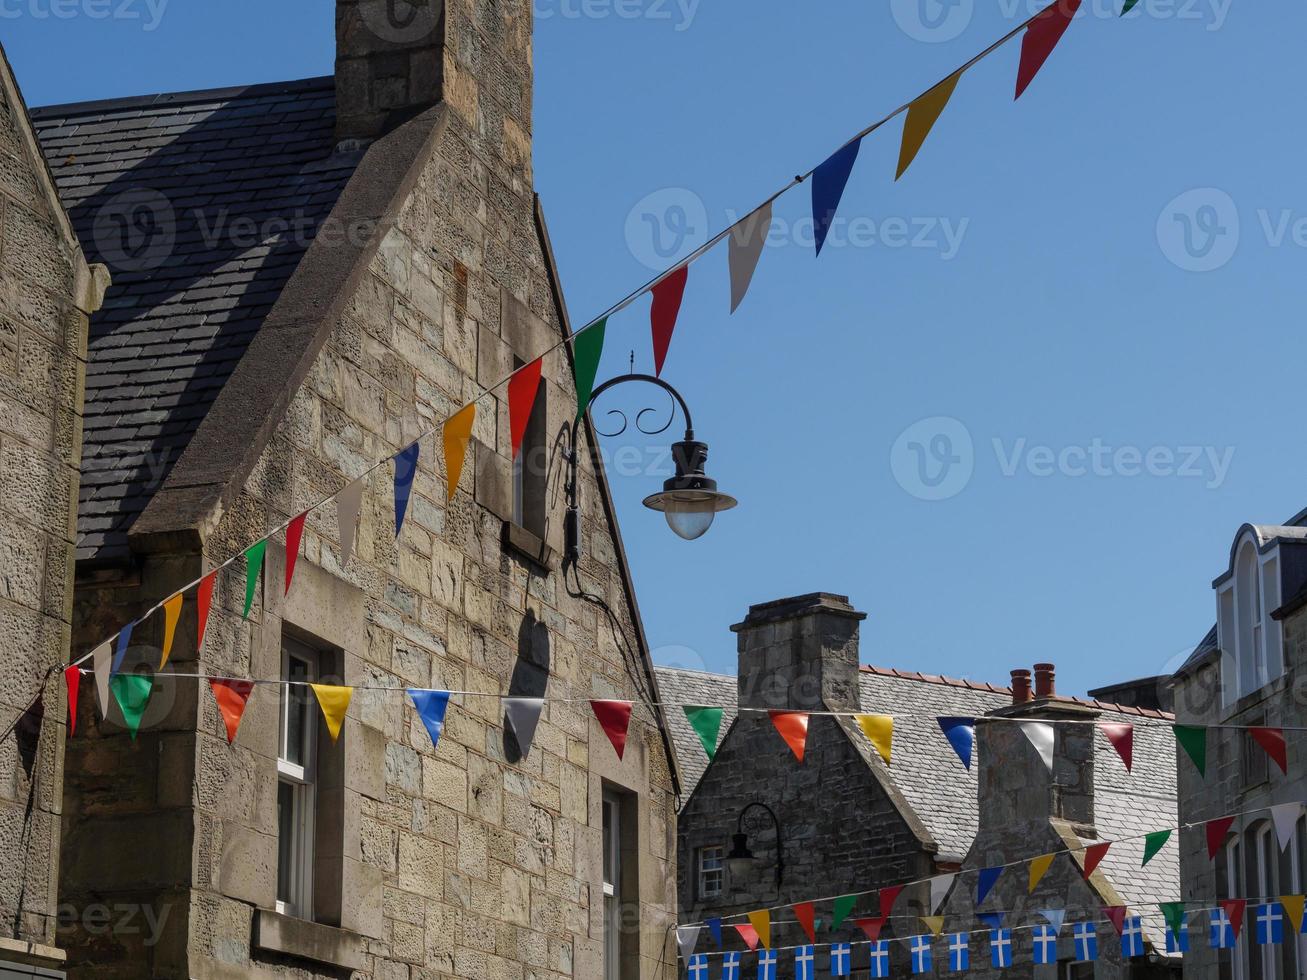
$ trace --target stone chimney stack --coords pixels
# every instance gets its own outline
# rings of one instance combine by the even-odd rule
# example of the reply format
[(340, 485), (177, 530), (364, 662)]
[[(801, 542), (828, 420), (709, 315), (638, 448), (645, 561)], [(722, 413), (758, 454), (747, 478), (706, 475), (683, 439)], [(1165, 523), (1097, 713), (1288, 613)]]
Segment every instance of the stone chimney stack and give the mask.
[(846, 596), (815, 593), (752, 606), (745, 621), (730, 627), (738, 636), (739, 665), (738, 676), (740, 706), (759, 708), (788, 708), (813, 711), (860, 711), (858, 689), (859, 627), (866, 614), (854, 610)]

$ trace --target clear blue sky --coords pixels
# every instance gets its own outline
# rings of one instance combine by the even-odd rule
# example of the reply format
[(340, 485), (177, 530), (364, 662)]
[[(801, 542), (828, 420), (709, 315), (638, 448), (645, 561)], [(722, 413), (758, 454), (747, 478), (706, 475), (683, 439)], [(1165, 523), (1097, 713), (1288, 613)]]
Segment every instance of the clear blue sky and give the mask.
[[(1063, 690), (1074, 691), (1164, 669), (1198, 640), (1214, 619), (1211, 589), (1239, 523), (1282, 521), (1307, 503), (1299, 383), (1294, 380), (1307, 247), (1303, 111), (1295, 97), (1307, 8), (1210, 0), (1141, 0), (1141, 15), (1117, 21), (1105, 0), (1086, 0), (1084, 13), (1026, 96), (1014, 106), (1015, 44), (970, 72), (911, 172), (896, 186), (897, 124), (868, 139), (843, 202), (849, 231), (817, 261), (808, 243), (806, 187), (778, 202), (779, 243), (767, 250), (745, 307), (729, 318), (724, 250), (696, 264), (664, 376), (682, 388), (713, 451), (710, 470), (742, 502), (701, 541), (684, 545), (639, 504), (663, 477), (614, 461), (613, 480), (650, 640), (662, 661), (733, 671), (735, 623), (752, 603), (815, 589), (847, 593), (869, 616), (861, 638), (865, 662), (995, 680), (1045, 657), (1059, 663)], [(657, 226), (665, 249), (719, 228), (856, 131), (954, 68), (1028, 14), (1027, 0), (937, 2), (845, 0), (695, 4), (687, 0), (537, 0), (535, 154), (537, 174), (574, 319), (584, 321), (651, 276)], [(333, 55), (331, 3), (171, 0), (157, 19), (145, 0), (113, 0), (138, 18), (95, 19), (96, 0), (74, 0), (71, 19), (49, 16), (50, 0), (3, 0), (0, 33), (31, 105), (328, 74)], [(626, 350), (650, 365), (646, 300), (610, 325), (608, 373), (625, 368)], [(650, 452), (658, 440), (609, 442)]]

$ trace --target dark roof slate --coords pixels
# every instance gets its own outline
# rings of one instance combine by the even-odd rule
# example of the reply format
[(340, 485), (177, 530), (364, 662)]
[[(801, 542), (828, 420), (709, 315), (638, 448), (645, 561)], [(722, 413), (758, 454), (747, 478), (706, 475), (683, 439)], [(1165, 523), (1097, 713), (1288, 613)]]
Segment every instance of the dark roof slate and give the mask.
[(114, 278), (102, 308), (91, 320), (88, 351), (83, 468), (78, 526), (78, 560), (112, 560), (126, 555), (128, 530), (168, 474), (264, 320), (359, 162), (357, 153), (336, 153), (334, 81), (326, 79), (48, 107), (32, 111), (34, 126), (88, 261), (107, 264)]

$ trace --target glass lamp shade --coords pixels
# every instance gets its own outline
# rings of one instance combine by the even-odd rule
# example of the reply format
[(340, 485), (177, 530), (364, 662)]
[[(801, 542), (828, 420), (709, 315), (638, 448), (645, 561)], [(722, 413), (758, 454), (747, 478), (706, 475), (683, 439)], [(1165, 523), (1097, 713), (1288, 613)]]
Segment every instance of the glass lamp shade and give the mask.
[(643, 501), (645, 506), (663, 513), (668, 525), (674, 533), (684, 540), (694, 540), (705, 534), (713, 523), (716, 513), (733, 508), (738, 504), (733, 497), (710, 490), (685, 490), (666, 490)]

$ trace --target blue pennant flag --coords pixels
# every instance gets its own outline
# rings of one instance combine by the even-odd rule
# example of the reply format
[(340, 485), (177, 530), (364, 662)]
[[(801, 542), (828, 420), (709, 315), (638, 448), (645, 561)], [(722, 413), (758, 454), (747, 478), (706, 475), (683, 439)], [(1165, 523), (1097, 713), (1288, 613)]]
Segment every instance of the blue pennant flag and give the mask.
[(912, 970), (914, 974), (931, 973), (933, 968), (932, 946), (931, 937), (919, 935), (909, 940), (911, 950)]
[(709, 976), (709, 967), (707, 954), (696, 954), (689, 959), (687, 973), (688, 980), (708, 980)]
[(970, 949), (968, 933), (958, 933), (948, 936), (949, 969), (953, 972), (967, 972), (970, 968)]
[(992, 912), (977, 914), (976, 918), (988, 926), (992, 930), (996, 930), (1000, 928), (1005, 914), (1001, 912)]
[(1125, 919), (1120, 939), (1123, 957), (1128, 959), (1145, 955), (1142, 921), (1140, 916), (1132, 916)]
[(400, 533), (405, 517), (417, 468), (421, 443), (415, 442), (395, 456), (395, 478), (394, 487), (396, 536)]
[(1284, 915), (1280, 903), (1274, 902), (1257, 905), (1254, 911), (1254, 917), (1256, 928), (1257, 941), (1259, 945), (1278, 945), (1284, 943)]
[(1034, 927), (1032, 931), (1033, 941), (1034, 963), (1038, 965), (1056, 964), (1058, 960), (1057, 953), (1057, 931), (1052, 925), (1042, 924)]
[(1081, 922), (1074, 925), (1074, 945), (1077, 962), (1094, 962), (1098, 959), (1097, 926), (1091, 922)]
[(741, 962), (742, 954), (739, 952), (728, 952), (724, 954), (722, 973), (722, 980), (740, 980)]
[(796, 980), (815, 980), (815, 972), (816, 958), (815, 947), (811, 945), (797, 947), (795, 954), (795, 971)]
[(705, 921), (705, 925), (709, 928), (711, 934), (718, 948), (721, 948), (723, 944), (722, 929), (722, 920), (719, 918), (713, 918)]
[(890, 957), (889, 940), (878, 940), (869, 944), (870, 960), (870, 977), (876, 980), (881, 980), (890, 976)]
[(450, 693), (445, 691), (409, 689), (408, 693), (418, 713), (432, 740), (433, 748), (437, 746), (443, 731)]
[(991, 954), (991, 965), (995, 968), (1007, 968), (1013, 965), (1012, 933), (1011, 929), (996, 929), (991, 932), (990, 940)]
[(825, 243), (859, 152), (861, 142), (860, 138), (837, 151), (817, 168), (812, 177), (812, 198), (816, 251), (819, 256)]
[(976, 905), (981, 905), (997, 882), (1003, 871), (1002, 867), (981, 869), (978, 876)]
[(777, 950), (765, 949), (758, 954), (758, 967), (757, 980), (777, 980), (778, 956)]
[(939, 726), (966, 768), (971, 769), (973, 748), (975, 737), (975, 718), (946, 717), (937, 719)]
[(847, 943), (835, 944), (830, 947), (831, 962), (830, 967), (832, 977), (846, 977), (851, 976), (851, 945)]
[(1053, 927), (1055, 934), (1059, 934), (1065, 921), (1066, 913), (1066, 909), (1053, 909), (1049, 910), (1043, 910), (1038, 913), (1043, 918)]
[(1212, 949), (1221, 949), (1234, 948), (1236, 943), (1233, 925), (1224, 908), (1210, 910), (1210, 944)]
[(119, 672), (130, 644), (134, 623), (129, 622), (122, 630), (119, 636), (117, 645), (110, 672), (110, 677), (114, 676)]
[(1190, 952), (1190, 940), (1188, 922), (1180, 922), (1178, 934), (1168, 925), (1166, 932), (1166, 952), (1173, 954), (1184, 954)]

